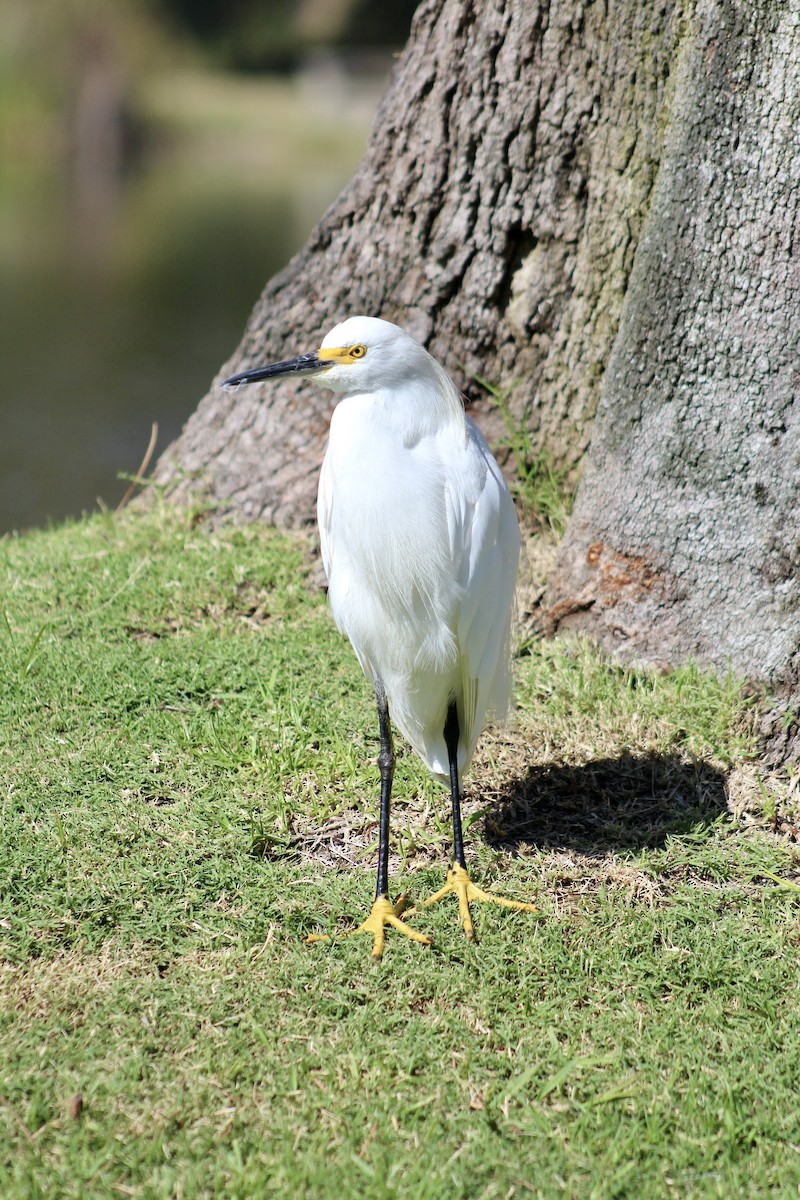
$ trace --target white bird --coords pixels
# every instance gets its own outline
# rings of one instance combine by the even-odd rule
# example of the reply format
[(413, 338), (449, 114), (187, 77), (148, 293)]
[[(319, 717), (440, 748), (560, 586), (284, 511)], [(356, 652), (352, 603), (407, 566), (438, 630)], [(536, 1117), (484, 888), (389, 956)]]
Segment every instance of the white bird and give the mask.
[(426, 945), (430, 939), (400, 919), (406, 899), (393, 904), (389, 897), (389, 815), (394, 759), (390, 717), (432, 772), (450, 784), (453, 820), (453, 862), (443, 888), (423, 903), (431, 903), (454, 891), (466, 936), (474, 937), (469, 901), (484, 900), (535, 912), (534, 906), (485, 893), (473, 884), (466, 869), (460, 810), (460, 779), (468, 767), (488, 714), (504, 715), (510, 684), (510, 629), (519, 558), (520, 533), (513, 504), (499, 468), (478, 428), (465, 414), (460, 393), (444, 369), (404, 331), (387, 321), (358, 315), (336, 326), (324, 339), (318, 351), (235, 375), (223, 384), (228, 388), (285, 375), (306, 375), (342, 396), (333, 414), (318, 492), (318, 523), (331, 607), (338, 629), (348, 636), (366, 677), (374, 684), (379, 716), (381, 790), (379, 856), (375, 902), (367, 920), (354, 931), (374, 934), (373, 957), (381, 957), (387, 924)]

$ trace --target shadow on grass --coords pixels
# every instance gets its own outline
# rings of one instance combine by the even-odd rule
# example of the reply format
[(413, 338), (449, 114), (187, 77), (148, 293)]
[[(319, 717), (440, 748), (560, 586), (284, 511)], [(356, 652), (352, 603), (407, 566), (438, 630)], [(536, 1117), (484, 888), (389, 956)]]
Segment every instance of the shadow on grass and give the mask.
[(703, 761), (687, 762), (676, 756), (637, 757), (625, 755), (618, 758), (601, 758), (582, 765), (546, 765), (532, 767), (525, 775), (512, 781), (495, 802), (484, 821), (484, 838), (491, 847), (515, 854), (523, 846), (576, 851), (588, 855), (662, 847), (668, 835), (686, 834), (713, 823), (727, 809), (724, 774)]

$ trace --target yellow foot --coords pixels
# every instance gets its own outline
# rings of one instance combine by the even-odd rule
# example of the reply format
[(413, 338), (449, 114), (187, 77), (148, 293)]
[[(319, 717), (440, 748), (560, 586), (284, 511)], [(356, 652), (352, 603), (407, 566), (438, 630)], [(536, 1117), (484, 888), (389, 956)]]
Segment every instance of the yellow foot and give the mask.
[(445, 886), (422, 902), (423, 905), (428, 905), (440, 900), (450, 893), (455, 893), (458, 899), (459, 913), (466, 936), (470, 939), (476, 938), (469, 906), (471, 901), (492, 903), (513, 909), (531, 912), (538, 912), (536, 906), (525, 902), (516, 901), (485, 892), (472, 882), (467, 871), (458, 864), (454, 864), (447, 873)]
[[(399, 918), (406, 908), (406, 898), (401, 896), (395, 904), (386, 896), (375, 899), (368, 917), (360, 926), (342, 935), (349, 936), (364, 932), (372, 934), (374, 938), (372, 956), (376, 961), (382, 957), (385, 941), (385, 926), (390, 925), (409, 938), (425, 945), (430, 945), (431, 941), (428, 937), (412, 928)], [(304, 939), (309, 943), (330, 939), (329, 935), (313, 934)]]

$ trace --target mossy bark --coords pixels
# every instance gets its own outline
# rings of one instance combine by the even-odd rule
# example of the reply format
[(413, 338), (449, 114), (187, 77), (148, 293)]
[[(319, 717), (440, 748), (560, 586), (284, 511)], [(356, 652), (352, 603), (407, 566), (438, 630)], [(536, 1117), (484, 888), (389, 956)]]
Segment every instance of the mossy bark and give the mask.
[(800, 665), (800, 267), (800, 15), (795, 4), (762, 0), (745, 4), (704, 0), (689, 15), (674, 66), (674, 92), (658, 175), (637, 249), (574, 512), (548, 593), (550, 627), (580, 627), (627, 661), (670, 663), (691, 656), (722, 670), (796, 687)]

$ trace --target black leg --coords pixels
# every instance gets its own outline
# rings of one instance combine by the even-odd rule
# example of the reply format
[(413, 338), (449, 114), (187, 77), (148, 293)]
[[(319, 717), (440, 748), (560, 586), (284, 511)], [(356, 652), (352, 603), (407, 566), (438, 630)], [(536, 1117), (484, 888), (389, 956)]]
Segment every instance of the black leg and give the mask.
[(381, 745), (379, 761), (381, 784), (379, 854), (376, 891), (376, 899), (388, 896), (389, 825), (391, 792), (395, 763), (395, 759), (387, 698), (381, 679), (376, 678), (374, 684), (377, 702)]
[(466, 870), (461, 817), (461, 803), (457, 761), (457, 752), (459, 737), (459, 725), (456, 701), (452, 700), (449, 705), (444, 730), (444, 737), (448, 753), (453, 817), (453, 861)]

